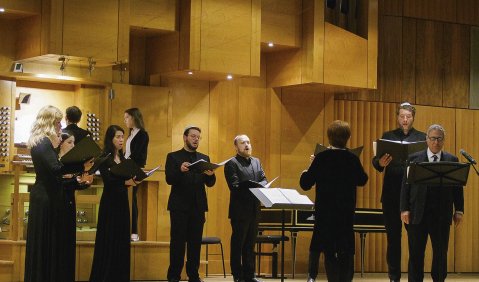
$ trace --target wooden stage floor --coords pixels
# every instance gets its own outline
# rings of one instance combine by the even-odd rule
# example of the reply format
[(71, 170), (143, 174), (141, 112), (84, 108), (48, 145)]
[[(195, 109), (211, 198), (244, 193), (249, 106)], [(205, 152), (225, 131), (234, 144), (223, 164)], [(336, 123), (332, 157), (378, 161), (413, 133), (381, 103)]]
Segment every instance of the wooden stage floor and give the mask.
[[(446, 281), (457, 282), (466, 282), (479, 281), (479, 273), (449, 273), (447, 277)], [(388, 281), (387, 273), (365, 273), (363, 277), (361, 277), (360, 273), (355, 273), (353, 281), (370, 282)], [(227, 275), (225, 279), (222, 275), (220, 276), (211, 276), (204, 278), (204, 282), (233, 282), (232, 276)], [(285, 282), (306, 282), (306, 276), (299, 275), (294, 278), (296, 279), (288, 278), (284, 279)], [(260, 278), (261, 281), (266, 282), (281, 282), (281, 279)], [(321, 274), (317, 277), (316, 281), (327, 281), (325, 274)], [(430, 273), (425, 273), (425, 277), (424, 282), (432, 282), (432, 278), (430, 277)], [(401, 281), (403, 282), (407, 282), (407, 273), (403, 273)]]

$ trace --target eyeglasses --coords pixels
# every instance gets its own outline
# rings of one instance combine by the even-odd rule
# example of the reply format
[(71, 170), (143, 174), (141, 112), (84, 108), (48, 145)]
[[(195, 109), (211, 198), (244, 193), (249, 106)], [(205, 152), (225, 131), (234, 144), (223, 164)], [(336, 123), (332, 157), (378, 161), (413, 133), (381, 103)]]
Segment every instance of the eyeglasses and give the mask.
[(436, 142), (434, 141), (440, 142), (444, 141), (444, 137), (428, 137), (428, 139), (432, 142)]
[(189, 135), (187, 136), (193, 139), (196, 139), (201, 140), (201, 136), (199, 135)]

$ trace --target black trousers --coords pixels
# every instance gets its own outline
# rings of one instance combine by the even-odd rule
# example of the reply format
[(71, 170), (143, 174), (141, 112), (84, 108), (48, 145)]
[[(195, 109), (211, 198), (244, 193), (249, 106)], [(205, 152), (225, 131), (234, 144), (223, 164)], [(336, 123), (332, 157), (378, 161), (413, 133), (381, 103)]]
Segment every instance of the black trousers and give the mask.
[(382, 205), (385, 225), (387, 236), (387, 247), (386, 258), (388, 266), (388, 272), (390, 280), (399, 280), (401, 277), (401, 248), (402, 226), (402, 222), (400, 216), (400, 211), (399, 196), (396, 201), (388, 200), (383, 201)]
[(325, 257), (325, 266), (328, 282), (350, 282), (353, 280), (354, 272), (354, 255), (346, 253), (340, 254), (342, 253), (324, 253)]
[(188, 276), (188, 281), (198, 281), (200, 280), (198, 272), (200, 261), (201, 244), (204, 222), (205, 224), (205, 213), (194, 209), (187, 211), (170, 211), (170, 222), (171, 226), (170, 235), (170, 264), (168, 269), (167, 278), (169, 281), (180, 280), (184, 262), (185, 248), (187, 253), (186, 271)]
[(438, 216), (433, 213), (425, 213), (422, 221), (418, 224), (411, 224), (407, 225), (409, 249), (409, 259), (408, 268), (409, 266), (408, 279), (409, 282), (423, 281), (424, 277), (424, 258), (428, 235), (430, 236), (433, 254), (431, 274), (433, 281), (438, 282), (444, 281), (447, 275), (447, 258), (448, 246), (450, 227), (449, 223), (438, 220)]
[(134, 234), (138, 234), (138, 209), (137, 198), (138, 186), (134, 186), (133, 188), (132, 195), (132, 216), (131, 214), (132, 222), (132, 228), (131, 233)]
[(252, 215), (251, 217), (244, 219), (237, 220), (235, 219), (231, 219), (232, 232), (231, 239), (231, 246), (230, 263), (232, 274), (235, 278), (245, 279), (245, 282), (254, 278), (255, 266), (255, 259), (254, 250), (258, 229), (258, 220), (256, 215)]

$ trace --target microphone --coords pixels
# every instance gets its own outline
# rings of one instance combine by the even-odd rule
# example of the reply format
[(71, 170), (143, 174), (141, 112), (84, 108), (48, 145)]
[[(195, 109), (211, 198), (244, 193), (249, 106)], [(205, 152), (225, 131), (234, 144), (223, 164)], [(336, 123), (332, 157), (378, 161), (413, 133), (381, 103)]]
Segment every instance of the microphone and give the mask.
[(467, 152), (462, 149), (461, 148), (460, 153), (472, 164), (477, 164), (477, 163), (472, 156), (467, 153)]

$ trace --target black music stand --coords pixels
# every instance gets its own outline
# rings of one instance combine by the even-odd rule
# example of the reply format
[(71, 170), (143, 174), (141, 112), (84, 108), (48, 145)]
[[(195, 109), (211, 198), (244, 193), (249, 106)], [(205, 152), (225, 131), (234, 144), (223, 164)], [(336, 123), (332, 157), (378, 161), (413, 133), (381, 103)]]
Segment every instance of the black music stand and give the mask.
[[(410, 184), (430, 186), (438, 186), (437, 188), (441, 189), (442, 187), (455, 186), (465, 186), (469, 175), (470, 164), (466, 163), (452, 162), (440, 161), (438, 162), (428, 162), (410, 163), (408, 167), (407, 183)], [(440, 269), (440, 273), (445, 270)], [(441, 234), (439, 234), (440, 238)]]
[(465, 186), (469, 175), (470, 164), (466, 163), (441, 161), (439, 162), (426, 162), (410, 163), (408, 167), (407, 184), (425, 185), (434, 186)]
[[(284, 256), (285, 219), (285, 210), (312, 210), (314, 207), (314, 203), (310, 201), (308, 197), (300, 194), (294, 189), (274, 188), (250, 188), (250, 190), (253, 194), (261, 203), (261, 204), (267, 208), (282, 209), (281, 234), (281, 282), (284, 282)], [(289, 191), (295, 193), (285, 193)], [(281, 196), (282, 198), (277, 197)]]

